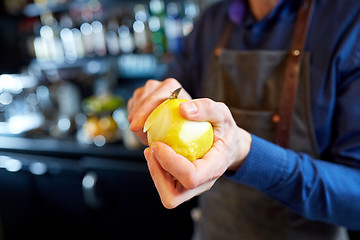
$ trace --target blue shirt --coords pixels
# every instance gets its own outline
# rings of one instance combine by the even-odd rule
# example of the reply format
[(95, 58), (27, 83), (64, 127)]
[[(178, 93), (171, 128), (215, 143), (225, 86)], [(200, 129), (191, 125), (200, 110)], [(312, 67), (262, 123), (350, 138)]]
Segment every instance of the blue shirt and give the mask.
[[(238, 182), (251, 186), (280, 201), (298, 213), (309, 219), (322, 221), (360, 231), (360, 35), (360, 0), (316, 0), (315, 11), (310, 27), (305, 49), (311, 53), (310, 80), (312, 113), (320, 159), (314, 159), (306, 154), (285, 149), (253, 135), (251, 150), (240, 169), (230, 178)], [(195, 98), (202, 97), (206, 73), (213, 50), (217, 44), (228, 21), (229, 1), (222, 1), (206, 10), (185, 42), (185, 48), (176, 58), (165, 77), (173, 77), (180, 81), (185, 89)], [(290, 48), (295, 19), (300, 4), (300, 0), (283, 0), (262, 20), (256, 21), (250, 10), (246, 12), (242, 23), (234, 29), (228, 48), (246, 50), (285, 50)]]

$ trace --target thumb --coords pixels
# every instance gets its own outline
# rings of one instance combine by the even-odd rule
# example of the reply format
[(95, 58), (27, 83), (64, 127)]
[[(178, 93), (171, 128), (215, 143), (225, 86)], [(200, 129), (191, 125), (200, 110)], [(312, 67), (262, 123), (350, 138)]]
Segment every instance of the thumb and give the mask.
[(179, 109), (180, 114), (186, 119), (194, 121), (208, 121), (215, 125), (225, 120), (225, 118), (231, 116), (231, 114), (229, 110), (225, 104), (217, 102), (207, 98), (201, 98), (203, 99), (198, 99), (184, 102), (180, 104)]

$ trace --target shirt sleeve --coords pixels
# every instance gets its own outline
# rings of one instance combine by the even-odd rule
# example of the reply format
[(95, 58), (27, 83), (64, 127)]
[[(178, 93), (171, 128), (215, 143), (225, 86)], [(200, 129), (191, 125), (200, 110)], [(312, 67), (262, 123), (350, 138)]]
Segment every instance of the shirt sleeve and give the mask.
[(252, 135), (252, 144), (250, 152), (243, 164), (237, 172), (229, 178), (260, 190), (269, 196), (281, 202), (300, 214), (309, 219), (327, 222), (331, 224), (342, 225), (351, 229), (356, 230), (360, 230), (360, 169), (340, 164), (311, 158), (309, 155), (296, 153), (290, 150), (285, 149), (264, 140), (256, 136)]

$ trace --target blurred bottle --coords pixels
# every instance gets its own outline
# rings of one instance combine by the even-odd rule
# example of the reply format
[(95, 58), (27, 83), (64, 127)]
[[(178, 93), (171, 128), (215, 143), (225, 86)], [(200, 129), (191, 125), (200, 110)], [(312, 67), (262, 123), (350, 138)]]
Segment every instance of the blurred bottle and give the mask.
[(68, 28), (63, 28), (60, 33), (60, 35), (62, 42), (64, 50), (65, 57), (67, 61), (67, 62), (72, 63), (76, 61), (77, 59), (77, 54), (74, 36), (72, 31)]
[(169, 2), (166, 8), (167, 16), (165, 19), (165, 32), (167, 40), (167, 48), (169, 52), (175, 53), (179, 52), (182, 48), (183, 29), (182, 24), (182, 20), (183, 16), (181, 10), (182, 10), (180, 4), (177, 2)]
[(34, 49), (35, 56), (38, 62), (44, 62), (49, 60), (49, 53), (47, 48), (45, 39), (44, 38), (40, 36), (40, 28), (39, 30), (39, 34), (35, 33), (33, 45)]
[(93, 32), (92, 25), (87, 22), (81, 24), (80, 29), (82, 35), (82, 39), (85, 52), (85, 55), (88, 56), (93, 56), (94, 52), (93, 35), (92, 37)]
[(145, 5), (139, 4), (137, 4), (134, 8), (135, 20), (133, 24), (134, 36), (135, 45), (138, 50), (139, 53), (147, 53), (151, 51), (151, 44), (150, 35), (148, 27), (148, 18), (149, 18), (147, 9), (146, 9)]
[(71, 28), (73, 28), (73, 22), (69, 14), (64, 14), (60, 19), (60, 27), (61, 25), (60, 37), (62, 42), (64, 53), (65, 58), (67, 62), (72, 63), (74, 63), (78, 58), (78, 56), (76, 48), (77, 48), (75, 39), (74, 34)]
[(73, 22), (69, 14), (65, 14), (60, 17), (60, 25), (61, 29), (60, 32), (60, 36), (62, 43), (64, 51), (65, 59), (69, 62), (73, 62), (77, 60), (77, 54), (76, 50), (75, 41), (73, 34), (74, 33), (70, 30), (73, 26)]
[(103, 19), (104, 15), (103, 7), (101, 2), (98, 0), (88, 0), (87, 5), (88, 9), (91, 11), (93, 19), (95, 20), (99, 20)]
[(199, 15), (200, 11), (199, 5), (195, 2), (192, 0), (186, 0), (184, 3), (184, 11), (185, 15), (182, 21), (183, 29), (183, 35), (186, 36), (192, 31), (194, 26), (194, 22)]
[(77, 52), (77, 57), (80, 59), (84, 57), (85, 56), (85, 52), (84, 45), (82, 39), (82, 34), (80, 30), (76, 28), (74, 28), (70, 31), (72, 31), (75, 44), (76, 54)]
[(93, 32), (93, 41), (95, 54), (99, 56), (104, 56), (107, 54), (106, 47), (104, 32), (103, 25), (100, 21), (93, 21), (91, 24)]
[[(176, 53), (182, 49), (182, 38), (192, 31), (194, 20), (199, 14), (199, 7), (195, 0), (176, 1), (164, 3), (164, 0), (150, 0), (149, 5), (141, 4), (136, 4), (133, 9), (133, 13), (124, 8), (120, 11), (108, 11), (109, 16), (105, 16), (103, 7), (100, 0), (79, 0), (77, 1), (71, 1), (68, 12), (62, 13), (58, 23), (52, 13), (47, 11), (40, 16), (42, 27), (37, 30), (38, 34), (34, 38), (33, 42), (36, 58), (40, 61), (53, 61), (57, 63), (62, 63), (65, 59), (68, 63), (72, 63), (84, 57), (104, 56), (109, 55), (117, 56), (122, 53), (153, 53), (157, 58), (168, 52)], [(35, 2), (40, 6), (46, 6), (58, 0), (36, 0)]]
[(127, 23), (129, 22), (126, 19), (120, 26), (118, 30), (119, 40), (119, 44), (121, 52), (126, 54), (133, 53), (135, 47), (133, 35)]
[(66, 116), (70, 119), (75, 117), (77, 113), (79, 113), (81, 109), (80, 110), (81, 102), (81, 95), (79, 90), (77, 86), (74, 84), (68, 81), (62, 81), (57, 87), (55, 93), (56, 98), (58, 107), (58, 114), (61, 116)]
[(108, 21), (107, 28), (108, 30), (105, 36), (106, 40), (106, 43), (109, 54), (113, 55), (115, 56), (119, 54), (120, 52), (119, 40), (117, 30), (119, 27), (118, 23), (115, 18)]
[(167, 44), (165, 35), (164, 24), (165, 17), (166, 15), (164, 2), (161, 0), (150, 0), (149, 4), (150, 8), (151, 15), (149, 19), (149, 27), (152, 33), (152, 37), (151, 37), (153, 45), (153, 51), (155, 56), (160, 56), (166, 52), (167, 48)]
[(40, 16), (41, 22), (43, 25), (40, 29), (40, 39), (35, 37), (34, 45), (36, 56), (39, 56), (39, 60), (52, 61), (58, 63), (64, 63), (64, 56), (63, 47), (60, 38), (60, 28), (56, 20), (51, 13), (45, 13)]

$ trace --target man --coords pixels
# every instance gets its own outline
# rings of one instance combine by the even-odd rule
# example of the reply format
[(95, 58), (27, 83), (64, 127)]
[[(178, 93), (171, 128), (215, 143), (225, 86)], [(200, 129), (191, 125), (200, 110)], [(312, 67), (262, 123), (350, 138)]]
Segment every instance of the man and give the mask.
[(153, 180), (165, 207), (172, 208), (193, 197), (200, 194), (201, 219), (195, 232), (200, 239), (348, 239), (344, 226), (356, 230), (360, 229), (360, 170), (360, 111), (356, 104), (360, 102), (360, 3), (356, 1), (300, 0), (258, 0), (238, 1), (222, 1), (206, 11), (187, 40), (184, 51), (177, 56), (166, 77), (173, 77), (160, 82), (151, 80), (135, 91), (128, 104), (130, 128), (146, 144), (146, 139), (142, 131), (145, 120), (152, 110), (180, 85), (186, 90), (180, 94), (180, 98), (192, 98), (207, 97), (180, 104), (180, 113), (189, 120), (210, 121), (214, 128), (214, 145), (204, 157), (191, 163), (177, 154), (167, 145), (157, 142), (144, 151)]

